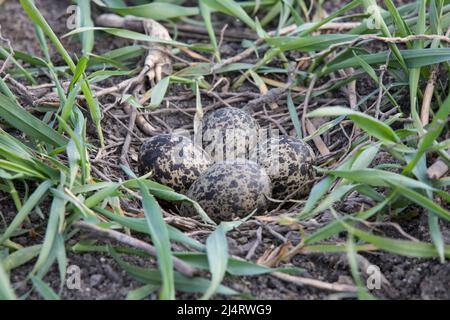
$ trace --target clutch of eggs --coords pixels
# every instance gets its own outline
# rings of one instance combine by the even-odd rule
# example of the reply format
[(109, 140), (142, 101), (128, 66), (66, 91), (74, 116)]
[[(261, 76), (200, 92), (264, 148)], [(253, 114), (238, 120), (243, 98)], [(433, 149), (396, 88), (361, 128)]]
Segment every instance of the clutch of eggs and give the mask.
[[(216, 221), (229, 220), (236, 217), (242, 217), (255, 211), (262, 213), (267, 210), (269, 202), (268, 198), (283, 200), (289, 197), (298, 197), (309, 193), (309, 182), (314, 176), (312, 165), (315, 159), (314, 151), (303, 140), (288, 136), (275, 136), (257, 144), (259, 125), (251, 115), (237, 108), (223, 108), (206, 114), (202, 128), (204, 149), (192, 143), (190, 139), (181, 135), (169, 134), (162, 134), (146, 140), (141, 147), (139, 157), (139, 170), (141, 175), (151, 172), (151, 179), (162, 184), (166, 185), (198, 202), (210, 217)], [(181, 207), (181, 214), (194, 215), (192, 208), (186, 205)]]

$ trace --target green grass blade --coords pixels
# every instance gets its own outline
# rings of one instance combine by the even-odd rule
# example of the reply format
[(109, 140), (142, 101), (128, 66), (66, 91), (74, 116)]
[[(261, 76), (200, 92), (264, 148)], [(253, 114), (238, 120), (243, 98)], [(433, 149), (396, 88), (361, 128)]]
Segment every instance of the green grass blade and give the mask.
[(439, 110), (435, 114), (426, 134), (422, 138), (419, 143), (417, 151), (413, 159), (404, 168), (402, 173), (405, 174), (411, 173), (415, 166), (420, 160), (425, 153), (434, 143), (440, 135), (447, 123), (447, 118), (450, 113), (450, 97), (449, 95), (439, 108)]
[(348, 238), (346, 247), (347, 249), (347, 257), (349, 264), (351, 273), (355, 283), (358, 289), (358, 298), (361, 300), (372, 300), (375, 298), (368, 293), (367, 289), (362, 280), (359, 273), (354, 240), (352, 235), (349, 235)]
[(18, 250), (9, 255), (3, 259), (2, 263), (5, 271), (8, 272), (15, 268), (21, 266), (37, 256), (42, 248), (42, 245), (32, 245), (34, 246), (25, 247)]
[(126, 300), (140, 300), (144, 299), (154, 292), (158, 287), (154, 285), (146, 285), (130, 291), (129, 291), (127, 295)]
[(60, 297), (55, 293), (51, 287), (39, 278), (35, 277), (31, 277), (34, 287), (41, 295), (45, 300), (60, 300)]
[(299, 116), (297, 110), (293, 101), (291, 91), (289, 91), (288, 94), (287, 100), (287, 104), (289, 112), (290, 117), (295, 129), (298, 138), (302, 139), (302, 129)]
[(396, 188), (399, 192), (401, 194), (413, 202), (424, 208), (429, 210), (435, 213), (435, 214), (448, 221), (450, 221), (450, 212), (439, 205), (436, 202), (421, 194), (394, 181), (387, 181), (391, 186)]
[(141, 5), (133, 6), (118, 7), (112, 6), (105, 6), (99, 1), (95, 1), (96, 4), (105, 7), (114, 12), (123, 15), (131, 15), (146, 18), (158, 20), (163, 20), (183, 17), (197, 15), (199, 14), (199, 9), (195, 7), (185, 7), (170, 3), (158, 2), (149, 3)]
[(213, 9), (224, 13), (239, 19), (252, 29), (256, 29), (255, 21), (249, 17), (249, 16), (241, 6), (238, 2), (231, 0), (199, 0), (208, 6)]
[(224, 276), (227, 269), (228, 261), (228, 246), (226, 236), (226, 232), (225, 227), (222, 222), (211, 235), (207, 238), (206, 243), (209, 266), (210, 271), (212, 276), (210, 286), (201, 299), (205, 300), (209, 299), (216, 291), (220, 284)]
[(140, 189), (142, 197), (142, 203), (151, 238), (157, 252), (159, 267), (162, 278), (162, 288), (160, 294), (162, 299), (174, 299), (175, 297), (174, 277), (172, 257), (169, 234), (167, 228), (167, 227), (162, 215), (161, 209), (155, 198), (149, 192), (146, 186), (139, 181)]
[(10, 284), (9, 278), (3, 267), (2, 262), (0, 259), (0, 300), (16, 300), (16, 296)]
[(320, 51), (326, 49), (331, 45), (343, 42), (351, 41), (356, 39), (358, 37), (355, 35), (341, 34), (325, 34), (323, 35), (312, 36), (296, 37), (277, 37), (269, 38), (265, 41), (271, 45), (278, 48), (283, 51), (291, 51), (293, 50), (301, 52)]
[(66, 201), (56, 196), (53, 199), (51, 207), (44, 239), (40, 253), (37, 262), (36, 262), (32, 272), (33, 273), (37, 272), (48, 258), (51, 250), (54, 245), (55, 240), (59, 230), (59, 226), (62, 224), (61, 219), (64, 219), (66, 206)]
[[(360, 239), (370, 243), (374, 245), (380, 249), (396, 254), (404, 256), (409, 256), (413, 257), (426, 258), (438, 257), (438, 253), (434, 245), (430, 243), (401, 240), (383, 237), (374, 235), (370, 233), (352, 227), (346, 226), (348, 231)], [(445, 250), (445, 256), (450, 258), (450, 247), (446, 245)]]
[[(125, 227), (138, 232), (148, 234), (150, 233), (146, 220), (142, 218), (123, 217), (104, 209), (98, 207), (94, 207), (94, 210)], [(174, 227), (167, 225), (169, 234), (171, 240), (179, 242), (191, 247), (199, 251), (205, 251), (206, 247), (201, 243), (187, 236), (183, 233)]]
[(215, 33), (211, 18), (212, 9), (203, 2), (205, 1), (199, 1), (199, 9), (203, 19), (204, 23), (210, 39), (210, 42), (214, 49), (217, 61), (220, 61), (220, 53), (218, 49), (217, 39)]
[[(110, 246), (110, 254), (119, 265), (137, 280), (143, 282), (141, 283), (156, 285), (161, 285), (162, 281), (160, 272), (157, 270), (135, 266), (123, 261), (114, 251)], [(190, 293), (203, 293), (209, 288), (210, 284), (209, 280), (197, 277), (188, 278), (175, 271), (174, 276), (174, 280), (176, 284), (177, 290)], [(236, 295), (237, 292), (227, 287), (221, 285), (216, 292), (217, 294), (232, 295)]]
[[(91, 1), (77, 0), (77, 4), (79, 8), (79, 27), (90, 27), (94, 26), (91, 16)], [(92, 30), (91, 32), (87, 32), (80, 35), (81, 39), (82, 46), (82, 50), (83, 56), (91, 52), (94, 46), (94, 33)]]
[[(326, 239), (340, 232), (345, 230), (345, 228), (342, 224), (342, 221), (346, 222), (349, 226), (356, 222), (352, 221), (350, 216), (344, 216), (342, 219), (334, 221), (321, 228), (305, 238), (304, 245), (309, 245)], [(382, 202), (369, 209), (365, 211), (359, 212), (355, 215), (355, 218), (362, 219), (366, 220), (373, 216), (384, 208), (388, 203), (391, 199), (391, 196)]]
[(384, 0), (384, 2), (386, 6), (394, 21), (396, 28), (397, 28), (398, 36), (403, 37), (405, 37), (411, 34), (411, 32), (408, 27), (406, 23), (400, 14), (392, 0)]
[(384, 142), (389, 143), (398, 143), (400, 140), (396, 134), (389, 126), (382, 122), (370, 116), (365, 114), (348, 108), (338, 107), (323, 107), (309, 113), (308, 117), (316, 117), (337, 116), (341, 116), (343, 115), (347, 116), (356, 123), (359, 127), (365, 131), (370, 135), (375, 137)]
[(37, 204), (43, 200), (43, 198), (53, 184), (53, 181), (47, 180), (39, 185), (36, 189), (31, 195), (29, 199), (24, 203), (21, 209), (14, 218), (0, 238), (0, 243), (2, 243), (10, 237), (13, 233), (20, 225)]
[(156, 85), (152, 90), (151, 98), (150, 107), (155, 108), (159, 106), (162, 102), (166, 94), (171, 78), (169, 76), (162, 79)]
[[(20, 2), (25, 11), (34, 23), (38, 25), (51, 41), (66, 63), (74, 75), (76, 72), (76, 66), (72, 59), (60, 41), (38, 9), (31, 0), (20, 0)], [(92, 119), (96, 127), (101, 146), (105, 145), (104, 144), (103, 134), (100, 123), (101, 118), (101, 114), (98, 102), (94, 97), (90, 88), (87, 82), (83, 82), (82, 89), (84, 95), (90, 111)]]
[(0, 117), (4, 119), (8, 124), (15, 128), (24, 132), (31, 139), (37, 139), (35, 140), (46, 142), (56, 147), (64, 146), (67, 142), (66, 139), (53, 129), (43, 122), (29, 113), (29, 112), (4, 95), (0, 93)]
[(35, 5), (32, 0), (20, 0), (21, 5), (32, 21), (38, 25), (49, 38), (66, 63), (73, 72), (75, 71), (76, 67), (70, 56), (64, 47), (59, 40), (59, 39), (45, 19)]

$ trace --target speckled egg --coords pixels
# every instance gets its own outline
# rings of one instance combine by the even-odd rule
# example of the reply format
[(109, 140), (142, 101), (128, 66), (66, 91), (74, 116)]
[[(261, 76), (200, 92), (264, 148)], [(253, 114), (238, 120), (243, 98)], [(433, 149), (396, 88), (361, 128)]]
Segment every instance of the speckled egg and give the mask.
[(142, 175), (152, 172), (151, 179), (172, 188), (176, 191), (185, 194), (193, 182), (210, 166), (211, 162), (210, 157), (199, 147), (193, 144), (189, 138), (180, 135), (168, 134), (161, 134), (148, 139), (142, 144), (139, 154), (139, 172)]
[(225, 160), (241, 158), (248, 158), (249, 152), (256, 145), (256, 141), (259, 128), (257, 121), (248, 113), (242, 110), (235, 108), (229, 107), (216, 110), (205, 115), (202, 128), (203, 138), (203, 147), (206, 152), (211, 155), (212, 160), (216, 162)]
[(272, 183), (272, 196), (276, 199), (283, 200), (292, 194), (295, 196), (303, 196), (307, 194), (310, 189), (307, 182), (314, 177), (314, 171), (311, 165), (315, 159), (314, 153), (310, 146), (302, 140), (288, 136), (277, 136), (269, 139), (259, 144), (252, 152), (250, 159), (260, 164), (267, 171)]
[[(254, 162), (242, 159), (235, 159), (216, 163), (209, 168), (193, 183), (188, 192), (187, 196), (199, 203), (212, 220), (217, 222), (222, 221), (229, 221), (236, 217), (241, 218), (255, 211), (260, 212), (267, 210), (268, 201), (267, 197), (271, 197), (271, 186), (270, 179), (264, 169)], [(190, 206), (188, 209), (184, 208), (189, 214), (193, 214)]]

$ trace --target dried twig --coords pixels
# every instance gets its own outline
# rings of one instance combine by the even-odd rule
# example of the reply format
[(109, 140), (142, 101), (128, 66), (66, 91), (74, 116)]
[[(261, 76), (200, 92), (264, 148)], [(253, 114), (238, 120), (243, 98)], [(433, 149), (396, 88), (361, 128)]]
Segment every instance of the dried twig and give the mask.
[(6, 42), (10, 52), (4, 61), (0, 68), (0, 74), (1, 74), (6, 70), (13, 58), (14, 54), (14, 50), (9, 39), (3, 37), (2, 35), (1, 28), (1, 24), (0, 27), (0, 40)]
[(136, 107), (130, 105), (131, 110), (128, 128), (128, 131), (123, 144), (120, 159), (121, 163), (125, 165), (128, 165), (128, 156), (129, 148), (131, 143), (132, 135), (131, 137), (131, 132), (133, 132), (136, 121), (137, 116), (137, 112)]
[(427, 125), (429, 122), (430, 114), (431, 102), (434, 91), (436, 78), (437, 78), (437, 65), (433, 65), (431, 73), (424, 93), (421, 109), (421, 121), (423, 126)]
[(253, 256), (258, 246), (261, 244), (262, 240), (262, 228), (261, 226), (257, 229), (256, 234), (256, 238), (253, 245), (252, 246), (248, 252), (245, 258), (246, 260), (250, 260)]
[(301, 286), (311, 286), (320, 289), (339, 292), (357, 292), (358, 290), (357, 286), (352, 285), (336, 283), (329, 283), (314, 279), (304, 277), (294, 276), (279, 272), (275, 272), (270, 274), (284, 281)]
[(384, 87), (383, 82), (385, 73), (388, 68), (390, 57), (390, 52), (388, 52), (386, 60), (385, 65), (382, 66), (381, 69), (379, 77), (379, 91), (377, 100), (376, 105), (375, 118), (378, 119), (381, 111), (380, 111), (382, 99), (384, 95)]
[[(135, 248), (143, 250), (155, 258), (157, 256), (157, 252), (155, 248), (151, 245), (145, 242), (114, 230), (106, 229), (101, 228), (95, 225), (81, 221), (76, 221), (78, 222), (73, 223), (73, 226), (84, 230), (89, 232), (100, 239), (105, 239), (105, 238), (117, 241)], [(191, 277), (197, 274), (197, 270), (192, 267), (183, 261), (173, 256), (172, 261), (173, 259), (174, 268), (186, 276)]]
[(317, 77), (315, 74), (312, 78), (306, 94), (303, 106), (303, 110), (301, 120), (303, 135), (305, 138), (307, 135), (306, 118), (308, 110), (309, 105), (309, 101), (317, 79)]
[[(216, 64), (211, 68), (211, 72), (213, 73), (227, 65), (238, 62), (250, 56), (254, 52), (256, 47), (260, 45), (264, 42), (264, 39), (260, 38), (254, 42), (254, 46), (248, 48), (237, 55), (224, 60), (220, 63)], [(352, 29), (361, 23), (348, 23), (342, 22), (344, 23), (329, 23), (324, 25), (319, 28), (319, 30), (339, 30)], [(278, 33), (275, 30), (268, 33), (269, 36), (276, 36), (274, 35), (282, 36), (294, 32), (298, 27), (297, 25), (293, 24), (281, 29)]]

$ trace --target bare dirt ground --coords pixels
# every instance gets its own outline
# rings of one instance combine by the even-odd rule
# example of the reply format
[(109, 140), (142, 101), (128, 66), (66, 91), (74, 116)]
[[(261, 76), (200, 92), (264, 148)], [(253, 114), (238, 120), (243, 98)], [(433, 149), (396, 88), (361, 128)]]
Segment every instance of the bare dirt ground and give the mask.
[[(450, 299), (450, 263), (441, 264), (438, 260), (409, 258), (381, 252), (361, 254), (370, 263), (378, 266), (390, 284), (371, 292), (377, 297), (393, 299)], [(106, 254), (90, 253), (68, 253), (69, 264), (80, 266), (82, 278), (82, 290), (70, 290), (65, 288), (62, 293), (63, 299), (124, 299), (129, 290), (139, 287), (140, 283), (133, 279)], [(274, 277), (266, 276), (238, 278), (227, 277), (225, 284), (241, 292), (260, 299), (323, 299), (340, 297), (331, 292), (285, 282)], [(345, 255), (341, 254), (322, 254), (310, 253), (296, 256), (291, 262), (293, 266), (305, 269), (304, 276), (332, 283), (351, 283), (351, 276)], [(40, 55), (39, 47), (31, 24), (17, 1), (7, 1), (0, 9), (0, 23), (3, 36), (10, 39), (14, 49)], [(67, 18), (66, 11), (71, 1), (36, 0), (36, 4), (59, 36), (68, 32), (66, 25)], [(282, 245), (281, 239), (273, 234), (278, 234), (294, 243), (298, 241), (298, 235), (287, 228), (274, 230), (262, 228), (262, 240), (253, 257), (258, 257), (272, 246)], [(419, 213), (415, 217), (409, 218), (397, 217), (396, 223), (412, 236), (422, 240), (430, 241), (427, 225), (426, 216)], [(235, 230), (230, 235), (230, 246), (233, 254), (244, 257), (255, 240), (257, 225), (253, 230)], [(131, 42), (100, 34), (94, 50), (97, 53), (122, 46)], [(9, 221), (15, 213), (7, 195), (0, 193), (0, 211)], [(12, 271), (11, 281), (17, 286), (24, 279), (31, 266), (26, 265)], [(79, 55), (80, 47), (77, 38), (64, 38), (63, 43), (74, 56)], [(56, 266), (45, 279), (51, 285), (57, 288), (60, 281)], [(223, 55), (234, 55), (238, 46), (234, 43), (225, 43), (222, 47)], [(125, 135), (124, 128), (112, 122), (108, 127), (118, 136)], [(400, 237), (396, 229), (384, 225), (382, 233), (394, 237)], [(450, 243), (450, 224), (442, 225), (442, 230), (446, 243)], [(178, 102), (180, 108), (195, 108), (195, 99)], [(327, 1), (326, 8), (332, 10), (346, 1)], [(129, 258), (131, 262), (141, 265), (149, 263), (143, 258)], [(324, 213), (318, 220), (319, 225), (333, 218)], [(134, 140), (130, 153), (136, 152), (140, 141)], [(112, 154), (109, 162), (114, 163), (120, 155), (120, 149), (116, 154)], [(29, 236), (23, 236), (16, 242), (21, 243), (30, 241)], [(172, 89), (168, 96), (179, 96), (178, 90)], [(53, 52), (55, 65), (62, 60)], [(181, 294), (180, 298), (196, 298), (191, 295)], [(353, 204), (350, 202), (342, 205), (350, 210)], [(38, 299), (38, 295), (33, 292), (29, 298)], [(27, 292), (28, 287), (21, 287), (21, 293)], [(206, 98), (203, 105), (207, 106), (211, 101)], [(241, 106), (245, 102), (237, 102), (232, 106)], [(38, 234), (36, 241), (42, 239), (42, 234)], [(333, 98), (339, 98), (340, 93), (336, 92)], [(357, 86), (358, 90), (364, 90), (364, 86)], [(240, 28), (238, 23), (231, 28)], [(186, 43), (190, 39), (182, 38)], [(158, 298), (154, 295), (149, 298)]]

